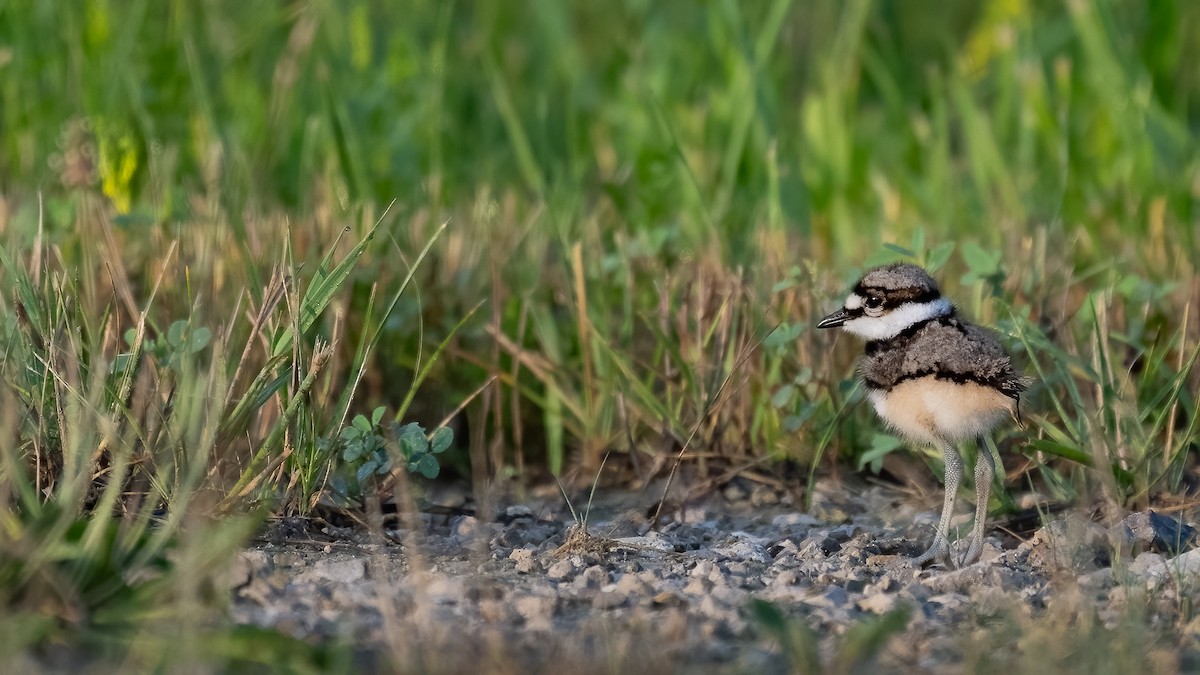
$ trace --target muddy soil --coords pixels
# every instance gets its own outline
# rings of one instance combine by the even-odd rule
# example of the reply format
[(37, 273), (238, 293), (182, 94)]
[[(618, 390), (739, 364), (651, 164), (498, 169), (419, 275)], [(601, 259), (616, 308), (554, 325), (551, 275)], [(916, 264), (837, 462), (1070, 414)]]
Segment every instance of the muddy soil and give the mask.
[[(1200, 622), (1191, 616), (1191, 596), (1200, 583), (1178, 570), (1197, 562), (1162, 540), (1186, 538), (1187, 530), (1162, 531), (1166, 518), (1151, 522), (1146, 514), (1109, 528), (1065, 511), (1046, 518), (994, 520), (981, 562), (958, 570), (939, 565), (917, 571), (902, 564), (930, 543), (936, 518), (935, 498), (920, 504), (892, 488), (819, 482), (806, 512), (787, 495), (739, 479), (702, 501), (663, 513), (657, 529), (643, 532), (659, 491), (600, 493), (591, 508), (586, 535), (553, 493), (497, 508), (490, 523), (476, 518), (461, 497), (417, 515), (406, 529), (392, 522), (386, 540), (361, 527), (300, 519), (273, 523), (261, 541), (241, 554), (231, 576), (233, 620), (278, 629), (311, 641), (332, 640), (353, 644), (361, 666), (415, 672), (795, 672), (811, 668), (850, 671), (867, 667), (906, 671), (1038, 670), (1052, 664), (1069, 671), (1119, 663), (1102, 651), (1119, 647), (1135, 616), (1134, 664), (1154, 672), (1200, 668)], [(955, 526), (965, 534), (972, 517), (963, 503)]]

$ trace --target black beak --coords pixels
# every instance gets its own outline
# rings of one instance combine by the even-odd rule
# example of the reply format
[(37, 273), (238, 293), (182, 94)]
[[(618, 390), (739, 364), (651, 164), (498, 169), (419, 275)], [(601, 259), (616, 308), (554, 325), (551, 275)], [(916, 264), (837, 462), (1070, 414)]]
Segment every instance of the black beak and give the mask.
[(837, 327), (842, 325), (853, 316), (846, 309), (842, 308), (826, 316), (817, 323), (816, 327), (819, 329)]

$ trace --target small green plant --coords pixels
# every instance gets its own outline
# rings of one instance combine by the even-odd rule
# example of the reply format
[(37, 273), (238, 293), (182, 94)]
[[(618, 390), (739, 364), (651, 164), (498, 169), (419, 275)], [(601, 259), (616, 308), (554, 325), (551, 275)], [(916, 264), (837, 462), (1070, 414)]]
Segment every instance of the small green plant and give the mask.
[[(320, 452), (336, 452), (345, 464), (332, 481), (335, 492), (344, 497), (360, 496), (372, 477), (383, 477), (393, 471), (395, 454), (388, 451), (388, 439), (381, 423), (386, 409), (381, 406), (373, 410), (370, 419), (360, 413), (334, 438), (324, 438), (317, 441)], [(419, 474), (429, 479), (436, 478), (440, 472), (440, 464), (437, 457), (449, 448), (453, 440), (453, 431), (447, 427), (439, 427), (429, 436), (418, 422), (403, 425), (391, 424), (400, 455), (409, 473)]]
[(386, 440), (382, 434), (379, 424), (385, 410), (384, 407), (376, 407), (369, 420), (362, 414), (356, 415), (351, 424), (343, 428), (336, 440), (322, 439), (318, 442), (322, 451), (336, 444), (341, 446), (341, 457), (346, 463), (346, 468), (354, 469), (355, 485), (363, 485), (371, 475), (384, 475), (391, 469), (391, 462), (386, 449)]
[(436, 478), (440, 472), (440, 466), (436, 456), (446, 451), (453, 440), (453, 433), (448, 427), (440, 427), (434, 431), (432, 435), (427, 436), (422, 426), (414, 422), (400, 427), (398, 432), (401, 450), (409, 471), (431, 479)]
[[(166, 333), (156, 338), (146, 338), (141, 342), (140, 351), (153, 357), (164, 367), (178, 367), (180, 360), (198, 353), (208, 346), (212, 337), (210, 328), (203, 326), (192, 329), (188, 320), (177, 320), (170, 325)], [(130, 351), (119, 354), (113, 363), (113, 372), (124, 372), (132, 362), (138, 349), (137, 341), (138, 331), (131, 327), (124, 333), (124, 339)]]

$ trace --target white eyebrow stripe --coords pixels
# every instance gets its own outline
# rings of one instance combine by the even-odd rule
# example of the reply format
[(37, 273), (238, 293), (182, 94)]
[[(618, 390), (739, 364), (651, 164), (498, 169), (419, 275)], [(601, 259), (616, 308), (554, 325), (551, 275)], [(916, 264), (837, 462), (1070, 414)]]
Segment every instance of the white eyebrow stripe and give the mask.
[(844, 305), (844, 309), (853, 310), (861, 308), (863, 304), (863, 298), (855, 293), (851, 293), (846, 299)]
[(938, 299), (922, 303), (905, 303), (891, 312), (879, 317), (861, 316), (844, 323), (842, 329), (870, 340), (886, 340), (894, 337), (915, 324), (931, 319), (948, 315), (952, 312), (952, 305), (946, 298)]

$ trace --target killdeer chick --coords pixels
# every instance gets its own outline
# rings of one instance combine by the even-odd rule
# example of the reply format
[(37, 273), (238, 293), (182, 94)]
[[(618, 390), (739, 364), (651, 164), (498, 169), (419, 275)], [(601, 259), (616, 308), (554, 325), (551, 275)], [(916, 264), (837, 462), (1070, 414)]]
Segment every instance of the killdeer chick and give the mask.
[(988, 499), (995, 469), (994, 461), (982, 437), (1005, 418), (1019, 419), (1019, 396), (1029, 382), (1016, 374), (1011, 359), (991, 332), (957, 318), (955, 307), (941, 295), (936, 284), (925, 270), (913, 264), (893, 264), (868, 271), (857, 283), (842, 308), (823, 318), (817, 328), (840, 327), (868, 340), (859, 369), (870, 401), (885, 422), (910, 440), (934, 445), (942, 449), (945, 467), (943, 508), (933, 543), (927, 551), (910, 562), (917, 567), (935, 559), (949, 559), (949, 525), (963, 465), (955, 444), (974, 437), (979, 448), (975, 471), (976, 511), (968, 548), (961, 564), (971, 564), (981, 555)]

